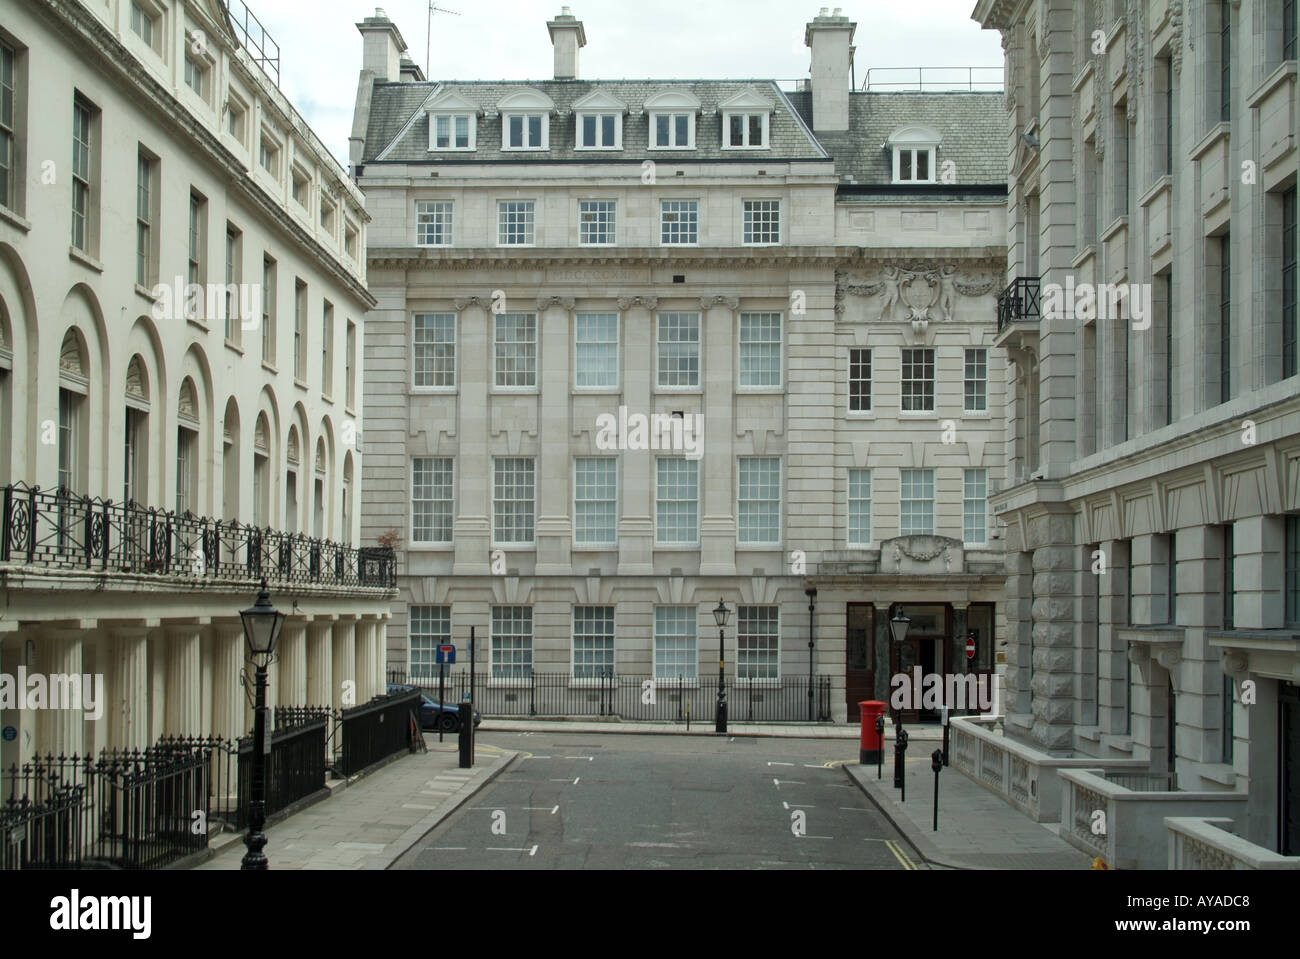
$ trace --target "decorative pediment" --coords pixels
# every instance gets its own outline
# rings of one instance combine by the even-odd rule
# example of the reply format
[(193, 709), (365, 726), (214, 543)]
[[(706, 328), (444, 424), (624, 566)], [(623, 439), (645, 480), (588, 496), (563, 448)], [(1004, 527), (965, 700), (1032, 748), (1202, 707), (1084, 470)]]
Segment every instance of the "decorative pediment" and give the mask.
[(935, 128), (920, 124), (909, 124), (895, 130), (886, 141), (886, 145), (890, 147), (913, 147), (936, 146), (940, 145), (942, 141), (942, 134)]
[(453, 88), (442, 87), (432, 93), (426, 100), (423, 107), (425, 112), (470, 113), (480, 115), (484, 112), (479, 105), (469, 100)]
[(883, 540), (880, 547), (880, 573), (937, 572), (941, 564), (944, 573), (964, 572), (964, 548), (961, 541), (947, 537), (932, 535), (909, 535)]
[(326, 468), (325, 449), (323, 440), (318, 440), (315, 459), (315, 470), (319, 473), (324, 473)]
[(288, 435), (288, 439), (286, 449), (286, 456), (287, 462), (293, 465), (297, 465), (300, 461), (299, 444), (298, 433), (295, 427), (291, 427)]
[(81, 345), (80, 339), (74, 329), (69, 329), (65, 335), (61, 347), (59, 364), (61, 372), (69, 373), (82, 378), (86, 377), (86, 364)]
[(879, 278), (865, 278), (860, 282), (853, 282), (845, 272), (837, 275), (836, 294), (837, 312), (842, 314), (845, 295), (864, 297), (883, 296), (878, 319), (883, 322), (896, 321), (911, 322), (920, 333), (931, 320), (952, 322), (958, 297), (979, 297), (991, 293), (999, 280), (992, 269), (975, 276), (960, 276), (957, 263), (939, 263), (931, 261), (909, 261), (905, 262), (886, 262), (880, 268)]
[(572, 104), (574, 113), (593, 112), (616, 112), (624, 114), (628, 113), (628, 105), (602, 88), (597, 88)]
[(774, 103), (752, 86), (748, 86), (736, 94), (720, 103), (719, 110), (723, 112), (753, 111), (758, 110), (770, 112), (774, 109)]
[(269, 443), (267, 423), (265, 415), (260, 415), (256, 421), (254, 435), (254, 450), (265, 455), (269, 455)]
[(497, 104), (496, 108), (500, 113), (515, 112), (542, 112), (553, 113), (557, 110), (554, 101), (542, 91), (532, 88), (524, 88), (505, 95)]
[(702, 105), (698, 97), (687, 89), (668, 89), (653, 94), (645, 100), (643, 107), (646, 112), (688, 112), (699, 113)]

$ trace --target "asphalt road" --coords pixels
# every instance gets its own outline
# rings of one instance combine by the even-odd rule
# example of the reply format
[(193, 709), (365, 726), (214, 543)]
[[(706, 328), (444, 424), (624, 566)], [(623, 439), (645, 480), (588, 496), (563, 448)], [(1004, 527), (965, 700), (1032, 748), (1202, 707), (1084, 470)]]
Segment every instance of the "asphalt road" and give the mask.
[(741, 737), (730, 738), (501, 732), (481, 734), (480, 743), (522, 751), (518, 760), (392, 866), (398, 869), (694, 869), (926, 869), (909, 845), (835, 763), (856, 759), (857, 742)]

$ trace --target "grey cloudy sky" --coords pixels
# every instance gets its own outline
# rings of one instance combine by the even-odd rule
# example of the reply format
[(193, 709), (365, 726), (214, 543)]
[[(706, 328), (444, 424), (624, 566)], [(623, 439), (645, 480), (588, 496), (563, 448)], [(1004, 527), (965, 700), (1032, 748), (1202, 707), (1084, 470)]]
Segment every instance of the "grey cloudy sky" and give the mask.
[[(770, 0), (568, 0), (573, 14), (584, 22), (588, 44), (581, 52), (580, 76), (585, 79), (652, 78), (802, 78), (808, 75), (808, 50), (803, 45), (803, 25), (818, 14), (821, 3)], [(345, 161), (361, 55), (361, 38), (353, 24), (382, 6), (404, 35), (412, 58), (425, 65), (427, 0), (247, 0), (250, 7), (281, 47), (281, 87), (329, 148)], [(430, 77), (437, 79), (484, 80), (549, 79), (553, 72), (552, 51), (545, 23), (559, 13), (564, 0), (436, 0), (436, 5), (461, 14), (434, 13)], [(862, 0), (842, 4), (844, 13), (856, 21), (856, 78), (860, 88), (870, 67), (993, 67), (1000, 72), (1002, 55), (998, 33), (982, 30), (970, 17), (975, 0), (910, 0), (904, 3)]]

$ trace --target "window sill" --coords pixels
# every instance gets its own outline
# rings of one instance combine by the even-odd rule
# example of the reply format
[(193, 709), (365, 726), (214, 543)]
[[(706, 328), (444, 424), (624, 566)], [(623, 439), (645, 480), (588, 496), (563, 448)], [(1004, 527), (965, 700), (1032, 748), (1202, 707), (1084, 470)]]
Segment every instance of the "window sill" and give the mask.
[(264, 370), (274, 375), (278, 375), (278, 369), (273, 363), (263, 360), (261, 365)]
[(226, 348), (242, 356), (244, 355), (244, 350), (241, 345), (227, 338), (224, 342)]
[(355, 419), (356, 417), (356, 413), (354, 407), (350, 404), (344, 407), (345, 414)]
[(576, 395), (588, 396), (615, 395), (620, 395), (622, 391), (621, 387), (616, 385), (607, 387), (587, 387), (574, 385), (572, 392)]
[(679, 386), (681, 387), (659, 385), (655, 387), (654, 392), (658, 394), (683, 395), (703, 395), (703, 389), (698, 386)]
[(619, 546), (617, 542), (612, 542), (601, 544), (595, 544), (581, 543), (574, 541), (572, 544), (572, 551), (577, 552), (614, 552), (618, 550)]
[(898, 414), (899, 419), (918, 420), (938, 420), (940, 417), (936, 411), (904, 411), (900, 410)]
[(309, 388), (307, 383), (295, 376), (293, 381), (295, 387), (304, 391), (308, 391)]
[(757, 242), (742, 241), (742, 246), (748, 248), (755, 248), (778, 247), (782, 245), (780, 240), (775, 241)]
[(962, 415), (962, 419), (982, 420), (988, 420), (992, 418), (988, 411), (963, 411)]
[(700, 542), (698, 540), (688, 543), (664, 543), (656, 541), (653, 548), (659, 551), (696, 551), (700, 549)]
[(846, 418), (850, 420), (855, 420), (870, 421), (876, 418), (874, 411), (846, 411)]
[(700, 245), (698, 240), (689, 242), (674, 242), (670, 241), (666, 242), (661, 239), (659, 246), (662, 248), (676, 249), (674, 248), (698, 248)]
[(105, 268), (101, 262), (88, 254), (75, 247), (70, 245), (69, 250), (70, 259), (97, 272), (102, 274)]
[(408, 389), (408, 395), (412, 396), (435, 395), (456, 395), (458, 392), (458, 386), (426, 387), (413, 386)]
[(533, 542), (523, 543), (499, 543), (494, 541), (490, 543), (490, 550), (498, 550), (508, 552), (522, 553), (535, 551), (537, 545)]
[(24, 232), (30, 232), (33, 225), (16, 211), (0, 203), (0, 220)]
[(490, 395), (514, 395), (518, 396), (539, 395), (540, 391), (537, 386), (517, 387), (495, 386), (489, 390)]
[(535, 242), (525, 243), (506, 243), (498, 242), (497, 248), (506, 249), (528, 249), (535, 248), (536, 246)]
[(737, 387), (737, 395), (782, 395), (786, 392), (784, 385), (768, 386), (746, 386), (742, 385)]
[(134, 286), (135, 293), (151, 303), (157, 303), (160, 297), (154, 293), (153, 290), (137, 282)]
[(191, 325), (205, 332), (205, 333), (209, 332), (209, 328), (204, 320), (200, 318), (186, 317), (186, 322)]
[(322, 402), (326, 403), (332, 406), (334, 405), (334, 399), (330, 394), (322, 392), (321, 397)]
[(454, 543), (449, 542), (443, 543), (431, 543), (410, 541), (405, 549), (409, 553), (437, 553), (454, 551)]
[(737, 552), (761, 552), (782, 551), (782, 545), (779, 543), (744, 543), (737, 541), (735, 548)]

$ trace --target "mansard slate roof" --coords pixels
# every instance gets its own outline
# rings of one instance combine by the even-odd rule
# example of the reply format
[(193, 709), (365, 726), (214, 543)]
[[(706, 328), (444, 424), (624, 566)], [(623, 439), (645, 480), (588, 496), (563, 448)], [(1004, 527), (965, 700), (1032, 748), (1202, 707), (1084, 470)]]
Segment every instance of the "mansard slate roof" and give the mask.
[[(810, 92), (782, 92), (773, 80), (550, 80), (501, 82), (375, 82), (362, 161), (460, 165), (494, 161), (521, 164), (567, 162), (641, 162), (644, 158), (676, 163), (728, 160), (834, 160), (836, 174), (845, 184), (890, 184), (893, 164), (884, 142), (898, 129), (916, 123), (935, 128), (942, 136), (936, 162), (955, 161), (957, 185), (1006, 185), (1005, 101), (1002, 93), (851, 93), (849, 132), (812, 134)], [(502, 151), (498, 105), (505, 96), (531, 89), (547, 95), (557, 107), (550, 120), (549, 151)], [(694, 150), (653, 150), (648, 148), (649, 118), (644, 103), (664, 92), (692, 95), (700, 101)], [(461, 98), (479, 107), (475, 151), (429, 152), (429, 121), (423, 107), (432, 96)], [(772, 103), (768, 150), (723, 150), (721, 105), (749, 89)], [(624, 103), (628, 110), (623, 121), (622, 151), (577, 150), (574, 105), (598, 91)]]
[[(384, 161), (442, 163), (505, 161), (513, 163), (544, 163), (559, 160), (593, 162), (642, 160), (648, 158), (683, 162), (764, 156), (776, 159), (826, 160), (826, 155), (772, 80), (703, 81), (699, 80), (643, 80), (599, 81), (598, 80), (437, 83), (433, 82), (376, 82), (373, 90), (363, 162)], [(557, 110), (550, 120), (550, 149), (543, 152), (501, 151), (501, 120), (496, 107), (503, 97), (529, 88), (550, 96)], [(649, 117), (641, 110), (645, 101), (665, 91), (689, 92), (702, 102), (696, 122), (696, 150), (649, 150)], [(450, 91), (479, 106), (475, 152), (445, 153), (429, 152), (429, 120), (422, 107), (430, 95)], [(630, 113), (624, 117), (622, 151), (576, 150), (574, 104), (599, 89), (625, 103)], [(768, 150), (723, 150), (720, 105), (742, 93), (749, 87), (772, 104)]]
[[(817, 134), (820, 143), (835, 160), (837, 175), (850, 177), (855, 184), (889, 184), (892, 178), (892, 157), (883, 144), (899, 128), (917, 124), (932, 127), (943, 136), (935, 160), (940, 169), (945, 160), (953, 160), (957, 185), (1005, 185), (1007, 180), (1006, 111), (1004, 95), (1000, 92), (893, 93), (855, 92), (850, 95), (850, 131)], [(811, 123), (811, 93), (799, 92), (786, 95), (807, 123)]]

